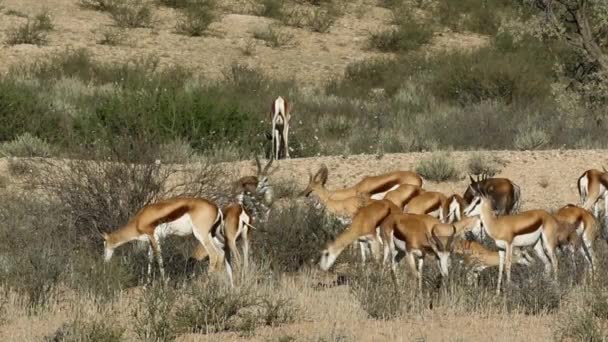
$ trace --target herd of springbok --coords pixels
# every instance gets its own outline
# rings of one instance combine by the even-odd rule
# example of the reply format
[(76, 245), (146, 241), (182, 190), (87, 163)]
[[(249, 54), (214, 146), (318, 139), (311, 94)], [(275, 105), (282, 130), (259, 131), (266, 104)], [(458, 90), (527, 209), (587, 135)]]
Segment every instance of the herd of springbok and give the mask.
[[(587, 272), (592, 276), (596, 270), (594, 243), (599, 234), (599, 202), (602, 198), (605, 204), (604, 219), (608, 213), (608, 170), (586, 170), (576, 181), (581, 205), (567, 204), (554, 212), (542, 209), (520, 211), (520, 188), (510, 179), (484, 176), (469, 177), (470, 182), (462, 194), (447, 195), (424, 189), (424, 179), (417, 173), (410, 171), (397, 171), (365, 177), (352, 186), (344, 189), (330, 190), (325, 187), (329, 174), (327, 167), (322, 166), (315, 175), (309, 174), (309, 184), (301, 193), (315, 208), (335, 217), (347, 227), (322, 249), (319, 265), (326, 272), (345, 248), (353, 244), (359, 244), (363, 263), (369, 254), (373, 259), (389, 265), (393, 273), (398, 262), (405, 257), (408, 266), (417, 279), (418, 287), (422, 288), (422, 273), (425, 254), (435, 255), (441, 276), (448, 276), (452, 254), (459, 254), (474, 278), (484, 268), (498, 266), (498, 279), (496, 291), (500, 294), (504, 268), (508, 284), (511, 280), (511, 267), (513, 263), (528, 265), (533, 261), (523, 247), (531, 247), (545, 266), (545, 274), (557, 281), (558, 262), (556, 256), (556, 250), (573, 253), (581, 252), (588, 266)], [(271, 107), (273, 148), (268, 163), (263, 167), (256, 156), (257, 175), (244, 177), (237, 181), (234, 200), (223, 207), (207, 199), (175, 197), (148, 205), (139, 210), (127, 224), (109, 234), (103, 234), (105, 261), (110, 260), (116, 247), (131, 241), (137, 240), (149, 242), (148, 277), (155, 257), (160, 268), (161, 277), (166, 279), (161, 254), (161, 240), (166, 235), (193, 236), (200, 242), (192, 253), (195, 259), (209, 258), (209, 272), (215, 271), (224, 266), (232, 286), (234, 281), (232, 271), (235, 266), (246, 270), (249, 263), (249, 228), (268, 219), (273, 198), (269, 176), (275, 171), (270, 169), (273, 161), (283, 155), (288, 158), (287, 135), (290, 116), (287, 101), (279, 97)], [(484, 235), (492, 240), (499, 250), (493, 250), (482, 243)], [(265, 209), (261, 212), (251, 209), (246, 203), (260, 202)], [(241, 245), (242, 257), (237, 244)]]

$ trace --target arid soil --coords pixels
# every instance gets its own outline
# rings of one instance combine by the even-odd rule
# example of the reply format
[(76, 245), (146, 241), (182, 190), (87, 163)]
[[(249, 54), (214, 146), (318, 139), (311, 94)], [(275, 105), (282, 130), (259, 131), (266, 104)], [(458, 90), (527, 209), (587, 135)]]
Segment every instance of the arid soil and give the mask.
[[(176, 10), (154, 5), (154, 21), (151, 28), (128, 29), (125, 45), (111, 46), (97, 44), (103, 31), (115, 25), (112, 18), (106, 13), (81, 7), (78, 0), (4, 0), (0, 5), (0, 41), (4, 42), (7, 31), (28, 21), (15, 12), (33, 17), (45, 9), (49, 11), (56, 29), (49, 33), (49, 42), (46, 46), (23, 45), (10, 46), (6, 45), (0, 48), (0, 72), (7, 72), (11, 66), (44, 59), (51, 55), (70, 49), (86, 48), (96, 60), (111, 62), (122, 62), (141, 56), (157, 56), (160, 60), (161, 66), (178, 65), (190, 68), (210, 79), (222, 78), (226, 68), (233, 62), (258, 67), (270, 75), (282, 78), (294, 78), (302, 84), (318, 85), (341, 74), (349, 63), (375, 56), (389, 55), (375, 52), (369, 49), (367, 39), (370, 33), (390, 26), (391, 12), (368, 1), (345, 2), (344, 13), (332, 27), (329, 33), (316, 33), (301, 29), (281, 25), (280, 30), (293, 37), (286, 46), (275, 48), (267, 47), (264, 41), (254, 39), (253, 32), (263, 29), (277, 20), (252, 15), (250, 1), (219, 1), (222, 6), (222, 17), (211, 25), (209, 36), (201, 37), (189, 37), (176, 33), (175, 27), (179, 14)], [(473, 34), (459, 34), (448, 32), (439, 32), (428, 47), (429, 51), (445, 49), (478, 47), (486, 43), (486, 37)], [(248, 45), (254, 48), (250, 57), (242, 52)]]

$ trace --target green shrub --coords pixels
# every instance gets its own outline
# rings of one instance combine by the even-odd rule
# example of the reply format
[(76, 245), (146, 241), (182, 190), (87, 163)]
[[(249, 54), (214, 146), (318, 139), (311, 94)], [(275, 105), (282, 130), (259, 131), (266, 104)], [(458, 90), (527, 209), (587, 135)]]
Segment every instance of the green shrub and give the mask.
[(236, 321), (240, 313), (242, 316), (243, 310), (255, 308), (256, 303), (256, 299), (250, 288), (238, 288), (232, 289), (221, 280), (213, 277), (202, 284), (193, 284), (188, 290), (188, 294), (189, 302), (177, 307), (175, 319), (177, 330), (181, 333), (203, 333), (203, 334), (233, 330), (237, 327)]
[(307, 21), (306, 25), (310, 28), (311, 31), (321, 33), (327, 33), (335, 22), (339, 14), (337, 8), (331, 4), (327, 5), (323, 5), (313, 9), (308, 15)]
[(290, 44), (293, 40), (294, 36), (288, 33), (279, 30), (276, 25), (269, 25), (266, 29), (258, 30), (254, 31), (253, 35), (255, 39), (263, 40), (267, 46), (274, 48), (278, 48)]
[(514, 147), (519, 150), (534, 150), (539, 149), (546, 145), (549, 141), (549, 138), (547, 134), (543, 129), (537, 127), (527, 126), (522, 128), (515, 137)]
[(475, 175), (479, 175), (484, 174), (490, 176), (494, 176), (499, 171), (498, 166), (494, 160), (488, 156), (484, 154), (479, 153), (475, 153), (468, 159), (467, 166), (468, 174)]
[(458, 179), (460, 175), (452, 159), (445, 155), (441, 154), (438, 154), (421, 160), (416, 168), (416, 172), (418, 173), (426, 179), (437, 182), (444, 181), (454, 181)]
[(124, 340), (125, 328), (120, 327), (118, 323), (108, 319), (87, 321), (76, 319), (69, 323), (62, 325), (53, 335), (45, 337), (44, 342), (54, 342), (58, 341), (65, 342), (119, 342)]
[(175, 304), (176, 298), (176, 290), (157, 285), (146, 290), (138, 305), (132, 312), (135, 322), (134, 327), (135, 332), (140, 339), (146, 341), (173, 341), (177, 335), (172, 309)]
[(15, 157), (50, 157), (53, 153), (52, 147), (47, 142), (28, 133), (24, 133), (11, 141), (0, 144), (0, 156), (6, 157), (10, 156)]
[(398, 20), (397, 27), (371, 34), (369, 40), (370, 46), (383, 52), (405, 52), (417, 49), (431, 40), (433, 36), (433, 30), (429, 25), (418, 20), (411, 16), (407, 16)]
[(365, 312), (373, 319), (386, 320), (394, 319), (400, 315), (404, 307), (403, 302), (404, 298), (404, 294), (392, 278), (389, 269), (380, 267), (359, 267), (352, 280), (350, 290), (353, 294)]
[(37, 20), (32, 21), (28, 18), (26, 23), (18, 27), (8, 30), (6, 34), (7, 38), (6, 43), (9, 45), (30, 44), (35, 45), (45, 45), (47, 42), (47, 37), (46, 33), (47, 29), (43, 26), (40, 26), (41, 23)]
[(108, 28), (101, 31), (101, 37), (97, 41), (98, 44), (103, 45), (116, 46), (121, 45), (125, 42), (126, 38), (126, 33), (124, 29), (120, 28)]
[(316, 209), (293, 204), (270, 216), (269, 220), (263, 224), (257, 226), (256, 235), (253, 245), (253, 254), (264, 260), (268, 260), (272, 269), (276, 272), (296, 272), (306, 265), (310, 266), (317, 262), (324, 245), (334, 238), (338, 231), (342, 229), (339, 223), (326, 217), (324, 212), (317, 211)]
[(189, 36), (196, 37), (202, 36), (210, 25), (217, 17), (215, 10), (216, 4), (215, 0), (192, 0), (181, 9), (181, 18), (178, 22), (176, 28), (178, 33), (181, 33)]
[(89, 8), (100, 11), (111, 11), (114, 7), (116, 0), (79, 0), (79, 3), (82, 7)]
[(277, 19), (281, 19), (283, 17), (284, 13), (285, 0), (260, 0), (258, 10), (256, 14), (260, 16)]
[(146, 0), (114, 0), (110, 8), (110, 14), (118, 26), (126, 28), (131, 28), (150, 27), (153, 19), (153, 12), (150, 3)]
[(262, 297), (260, 303), (260, 315), (265, 325), (270, 326), (275, 326), (294, 322), (298, 314), (298, 311), (294, 304), (292, 299), (288, 297), (279, 295), (278, 297), (275, 293), (267, 293), (266, 296)]
[(493, 35), (498, 31), (502, 17), (509, 15), (514, 15), (521, 5), (517, 2), (506, 2), (498, 0), (486, 0), (482, 1), (472, 0), (439, 0), (433, 8), (434, 16), (442, 26), (446, 26), (455, 31), (471, 31), (479, 33)]

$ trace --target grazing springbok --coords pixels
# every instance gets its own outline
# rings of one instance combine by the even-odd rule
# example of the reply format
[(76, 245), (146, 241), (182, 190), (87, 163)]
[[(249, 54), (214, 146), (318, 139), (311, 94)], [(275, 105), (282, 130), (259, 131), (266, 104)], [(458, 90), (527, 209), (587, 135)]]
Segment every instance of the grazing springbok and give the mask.
[(519, 186), (518, 186), (510, 180), (506, 178), (488, 178), (485, 174), (475, 180), (469, 174), (470, 183), (462, 197), (467, 204), (472, 203), (474, 198), (479, 195), (477, 189), (483, 190), (492, 200), (493, 209), (499, 215), (511, 214), (516, 212), (519, 210), (521, 193)]
[(591, 212), (586, 209), (571, 204), (567, 204), (553, 214), (559, 225), (558, 236), (558, 242), (559, 246), (566, 246), (570, 247), (573, 256), (577, 249), (581, 252), (589, 267), (588, 271), (593, 275), (596, 269), (596, 259), (594, 251), (594, 243), (599, 234), (598, 222)]
[(106, 262), (110, 260), (116, 248), (126, 243), (137, 240), (149, 242), (148, 279), (151, 275), (153, 259), (155, 254), (159, 266), (162, 278), (166, 281), (161, 251), (161, 240), (166, 236), (170, 235), (185, 236), (194, 235), (209, 255), (210, 259), (209, 271), (214, 271), (221, 267), (221, 260), (224, 259), (227, 273), (232, 287), (233, 282), (231, 265), (228, 258), (224, 258), (223, 247), (217, 243), (219, 236), (224, 234), (223, 216), (217, 205), (210, 201), (202, 198), (177, 197), (144, 206), (125, 225), (110, 233), (103, 233), (104, 243), (104, 258)]
[(608, 217), (608, 200), (606, 200), (606, 196), (608, 187), (608, 171), (603, 167), (603, 171), (592, 169), (586, 171), (578, 178), (577, 182), (579, 194), (581, 200), (581, 204), (584, 209), (590, 210), (593, 208), (595, 217), (599, 219), (599, 200), (603, 198), (605, 207), (604, 214), (604, 218)]
[(291, 114), (290, 112), (291, 108), (289, 103), (282, 97), (280, 96), (273, 102), (270, 114), (271, 115), (272, 129), (272, 153), (275, 159), (280, 159), (284, 154), (285, 158), (290, 158), (289, 153), (288, 139), (289, 133), (289, 127)]
[(347, 246), (358, 240), (368, 242), (371, 246), (372, 254), (375, 260), (379, 260), (379, 253), (380, 241), (379, 236), (379, 227), (383, 220), (392, 213), (399, 213), (399, 209), (394, 204), (387, 200), (373, 200), (372, 202), (358, 211), (353, 218), (350, 226), (337, 236), (335, 240), (327, 244), (321, 255), (319, 265), (322, 270), (327, 271), (333, 264), (337, 258)]
[[(255, 229), (252, 225), (252, 219), (241, 204), (234, 203), (226, 206), (222, 211), (225, 223), (224, 227), (225, 235), (218, 238), (221, 244), (225, 245), (224, 253), (230, 261), (234, 261), (242, 270), (247, 271), (249, 266), (249, 228)], [(200, 261), (208, 256), (207, 250), (201, 245), (197, 244), (192, 254), (193, 258)], [(243, 254), (243, 259), (241, 257), (237, 243), (240, 243)]]
[(456, 232), (456, 228), (451, 226), (449, 232), (442, 232), (441, 239), (436, 233), (438, 220), (427, 215), (409, 214), (398, 213), (390, 216), (382, 223), (381, 232), (384, 248), (384, 263), (390, 258), (391, 269), (394, 274), (399, 258), (399, 252), (405, 255), (409, 267), (418, 280), (418, 288), (422, 289), (422, 275), (424, 256), (429, 252), (434, 253), (437, 259), (440, 272), (443, 277), (448, 277), (450, 262), (450, 257)]
[(400, 184), (397, 188), (386, 193), (387, 194), (383, 198), (390, 201), (402, 210), (412, 199), (418, 196), (424, 192), (424, 190), (418, 186), (414, 185), (406, 184)]
[[(364, 177), (361, 181), (351, 187), (337, 190), (329, 191), (330, 197), (335, 200), (340, 200), (357, 196), (362, 194), (373, 199), (382, 199), (389, 191), (397, 189), (399, 185), (406, 184), (414, 185), (420, 187), (424, 184), (421, 176), (414, 172), (408, 171), (395, 171), (379, 175)], [(320, 169), (317, 173), (323, 187), (327, 181), (329, 172), (326, 166), (322, 165)], [(309, 183), (308, 187), (299, 195), (305, 196), (311, 193), (313, 184)]]
[(558, 264), (555, 252), (558, 241), (558, 233), (559, 225), (553, 216), (545, 210), (531, 210), (512, 215), (498, 216), (494, 212), (491, 195), (480, 187), (476, 191), (479, 195), (475, 197), (473, 201), (464, 212), (466, 216), (480, 216), (483, 228), (477, 226), (469, 231), (478, 239), (483, 231), (494, 240), (499, 250), (499, 272), (496, 293), (500, 293), (502, 282), (503, 270), (506, 266), (507, 283), (511, 283), (511, 270), (513, 247), (534, 246), (535, 252), (545, 265), (545, 272), (549, 273), (553, 269), (554, 280), (557, 281)]

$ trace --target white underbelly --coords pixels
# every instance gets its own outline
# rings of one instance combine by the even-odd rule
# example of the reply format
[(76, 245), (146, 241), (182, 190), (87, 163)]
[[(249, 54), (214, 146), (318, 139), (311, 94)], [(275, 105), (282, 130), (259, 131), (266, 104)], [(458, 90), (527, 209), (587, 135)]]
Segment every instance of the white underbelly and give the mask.
[(384, 192), (380, 193), (373, 194), (371, 197), (371, 199), (378, 200), (380, 200), (384, 198), (387, 193), (398, 188), (399, 186), (400, 185), (395, 185), (388, 190)]
[(193, 234), (193, 223), (189, 214), (185, 214), (173, 221), (161, 224), (156, 227), (155, 234), (159, 237), (164, 237), (168, 235), (186, 236)]
[(394, 243), (396, 248), (402, 251), (406, 251), (406, 245), (405, 241), (395, 238), (394, 239)]
[(530, 246), (536, 244), (538, 241), (541, 235), (542, 231), (542, 227), (531, 233), (516, 236), (513, 240), (513, 247)]

